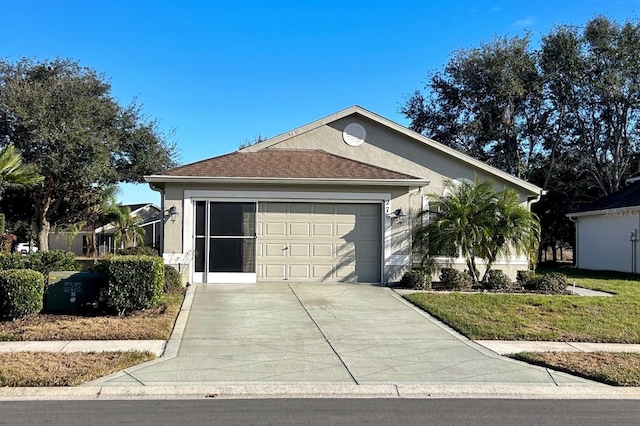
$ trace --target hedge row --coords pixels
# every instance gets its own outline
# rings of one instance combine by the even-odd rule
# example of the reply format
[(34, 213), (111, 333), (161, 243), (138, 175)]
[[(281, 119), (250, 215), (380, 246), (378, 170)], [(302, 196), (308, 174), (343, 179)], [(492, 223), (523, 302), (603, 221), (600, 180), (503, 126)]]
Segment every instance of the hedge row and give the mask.
[(62, 250), (52, 250), (47, 252), (38, 252), (27, 255), (23, 255), (19, 253), (0, 253), (0, 270), (17, 269), (28, 269), (40, 272), (46, 277), (51, 271), (70, 271), (77, 270), (78, 266), (75, 260), (76, 255), (74, 253)]

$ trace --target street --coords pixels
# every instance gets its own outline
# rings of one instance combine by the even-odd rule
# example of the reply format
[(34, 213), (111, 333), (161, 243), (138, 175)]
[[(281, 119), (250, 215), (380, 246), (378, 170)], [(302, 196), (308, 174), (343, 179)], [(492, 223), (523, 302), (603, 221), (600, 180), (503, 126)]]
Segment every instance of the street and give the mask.
[(640, 414), (640, 400), (535, 400), (429, 399), (292, 399), (218, 400), (213, 398), (204, 400), (138, 400), (116, 401), (56, 401), (0, 402), (0, 425), (64, 425), (68, 426), (85, 425), (185, 425), (208, 424), (233, 425), (338, 425), (342, 424), (397, 425), (435, 424), (440, 425), (559, 425), (637, 425)]

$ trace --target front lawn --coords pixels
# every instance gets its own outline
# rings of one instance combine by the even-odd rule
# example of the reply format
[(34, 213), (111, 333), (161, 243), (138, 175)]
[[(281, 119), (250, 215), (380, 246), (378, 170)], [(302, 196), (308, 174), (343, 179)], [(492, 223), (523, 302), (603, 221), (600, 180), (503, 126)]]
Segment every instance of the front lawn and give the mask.
[(184, 297), (182, 293), (175, 294), (164, 293), (159, 308), (149, 310), (137, 311), (127, 316), (88, 316), (64, 314), (32, 314), (16, 320), (0, 322), (0, 341), (30, 341), (65, 340), (168, 340)]
[[(636, 275), (579, 270), (563, 268), (552, 271), (565, 273), (571, 286), (575, 280), (577, 286), (615, 293), (613, 297), (556, 296), (523, 294), (490, 294), (444, 293), (432, 292), (407, 295), (406, 299), (438, 318), (471, 339), (478, 340), (522, 340), (567, 341), (622, 343), (640, 343), (640, 281)], [(538, 273), (551, 272), (552, 270), (538, 270)]]

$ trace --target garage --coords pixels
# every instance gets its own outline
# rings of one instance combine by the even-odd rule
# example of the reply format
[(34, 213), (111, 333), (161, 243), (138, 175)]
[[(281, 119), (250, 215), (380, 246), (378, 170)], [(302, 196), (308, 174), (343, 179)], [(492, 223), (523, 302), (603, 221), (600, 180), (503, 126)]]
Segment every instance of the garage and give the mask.
[(257, 280), (264, 282), (288, 281), (293, 282), (381, 282), (382, 236), (381, 203), (359, 203), (269, 202), (259, 202), (257, 217)]

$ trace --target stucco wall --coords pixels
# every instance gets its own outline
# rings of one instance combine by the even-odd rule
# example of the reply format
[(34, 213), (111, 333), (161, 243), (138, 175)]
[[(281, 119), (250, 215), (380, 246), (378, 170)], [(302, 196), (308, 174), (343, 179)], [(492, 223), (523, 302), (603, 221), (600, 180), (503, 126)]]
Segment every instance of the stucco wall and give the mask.
[[(621, 213), (601, 214), (590, 216), (583, 216), (578, 218), (577, 225), (577, 267), (586, 269), (619, 271), (624, 272), (640, 272), (640, 257), (636, 254), (636, 270), (632, 271), (632, 243), (629, 236), (636, 229), (640, 230), (640, 216), (638, 211)], [(637, 248), (640, 249), (640, 243), (635, 243)]]
[[(394, 281), (399, 279), (404, 271), (410, 267), (412, 235), (411, 228), (416, 225), (414, 215), (423, 209), (423, 198), (431, 194), (442, 195), (445, 179), (489, 179), (494, 182), (496, 190), (503, 190), (506, 186), (519, 192), (521, 202), (526, 205), (528, 196), (532, 194), (497, 176), (492, 175), (452, 155), (438, 151), (422, 142), (360, 115), (356, 114), (299, 134), (265, 148), (258, 145), (247, 150), (268, 149), (320, 149), (344, 157), (429, 180), (430, 185), (420, 188), (396, 188), (387, 186), (373, 187), (354, 186), (350, 187), (338, 186), (230, 185), (183, 184), (167, 183), (165, 189), (164, 210), (175, 206), (178, 210), (178, 216), (175, 222), (167, 221), (164, 226), (164, 253), (182, 253), (185, 245), (184, 236), (182, 231), (183, 225), (190, 229), (191, 217), (184, 218), (184, 203), (191, 203), (185, 196), (185, 191), (199, 190), (224, 191), (277, 191), (331, 193), (349, 193), (366, 192), (391, 194), (389, 209), (392, 212), (399, 208), (408, 215), (403, 224), (395, 222), (388, 228), (386, 238), (385, 269), (387, 273), (385, 280)], [(346, 124), (356, 122), (366, 128), (366, 140), (364, 144), (354, 147), (345, 143), (341, 135)], [(526, 258), (519, 258), (507, 263), (498, 261), (494, 269), (501, 269), (515, 280), (516, 271), (527, 268)], [(459, 258), (454, 261), (458, 268), (465, 269)]]
[[(521, 201), (526, 201), (526, 194), (512, 184), (473, 167), (459, 159), (431, 148), (421, 142), (406, 136), (367, 118), (358, 115), (347, 117), (316, 129), (300, 134), (270, 147), (267, 149), (321, 149), (344, 157), (430, 180), (428, 191), (442, 195), (444, 178), (462, 178), (474, 180), (475, 176), (482, 180), (489, 179), (494, 182), (497, 191), (508, 187), (518, 190), (521, 196)], [(359, 146), (353, 147), (343, 142), (342, 131), (346, 125), (354, 122), (362, 125), (366, 131), (366, 142)]]

